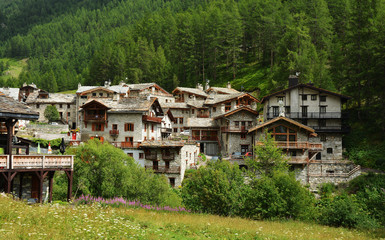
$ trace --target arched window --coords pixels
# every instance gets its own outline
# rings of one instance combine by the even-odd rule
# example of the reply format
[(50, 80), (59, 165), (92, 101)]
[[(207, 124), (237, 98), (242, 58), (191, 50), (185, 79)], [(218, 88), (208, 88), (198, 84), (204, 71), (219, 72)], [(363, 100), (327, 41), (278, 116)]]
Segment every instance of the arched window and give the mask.
[(278, 125), (271, 128), (268, 131), (276, 141), (296, 141), (297, 139), (297, 135), (296, 131), (286, 126), (282, 125)]

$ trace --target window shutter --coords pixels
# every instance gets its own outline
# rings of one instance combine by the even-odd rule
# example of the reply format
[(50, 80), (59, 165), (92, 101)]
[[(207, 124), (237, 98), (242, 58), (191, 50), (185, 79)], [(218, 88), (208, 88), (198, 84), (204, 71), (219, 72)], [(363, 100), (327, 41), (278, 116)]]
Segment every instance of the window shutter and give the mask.
[(129, 124), (125, 123), (124, 128), (125, 131), (127, 131), (128, 125)]
[(95, 124), (93, 122), (92, 127), (92, 131), (95, 131)]
[(104, 124), (101, 124), (101, 131), (104, 131)]

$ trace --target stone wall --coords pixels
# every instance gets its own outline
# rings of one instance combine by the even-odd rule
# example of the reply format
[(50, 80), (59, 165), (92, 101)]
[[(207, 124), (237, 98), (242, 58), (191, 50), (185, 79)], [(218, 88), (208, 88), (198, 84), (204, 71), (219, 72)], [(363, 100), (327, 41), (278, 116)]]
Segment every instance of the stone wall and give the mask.
[[(35, 174), (33, 173), (25, 173), (23, 177), (22, 195), (22, 199), (27, 200), (31, 198), (32, 180), (32, 174)], [(19, 172), (13, 180), (13, 184), (12, 193), (15, 197), (19, 198), (20, 178), (21, 174)], [(45, 178), (43, 184), (43, 202), (48, 202), (49, 188), (49, 183), (48, 178)]]

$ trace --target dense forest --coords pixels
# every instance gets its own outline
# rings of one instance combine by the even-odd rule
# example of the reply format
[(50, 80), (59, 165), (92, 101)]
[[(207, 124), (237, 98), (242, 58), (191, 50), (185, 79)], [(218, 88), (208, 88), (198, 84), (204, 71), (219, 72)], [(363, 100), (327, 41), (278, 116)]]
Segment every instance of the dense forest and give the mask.
[[(0, 0), (0, 58), (28, 59), (28, 66), (23, 70), (18, 78), (0, 82), (4, 86), (20, 86), (23, 82), (36, 83), (39, 87), (54, 92), (77, 88), (78, 82), (89, 85), (101, 84), (108, 80), (116, 84), (123, 80), (128, 83), (155, 82), (169, 90), (177, 86), (194, 86), (209, 79), (212, 85), (224, 86), (227, 81), (232, 81), (234, 88), (255, 91), (262, 96), (270, 92), (287, 86), (287, 79), (290, 74), (300, 72), (300, 82), (311, 82), (320, 87), (340, 92), (352, 97), (349, 104), (353, 129), (357, 129), (346, 143), (352, 146), (369, 146), (367, 142), (363, 142), (363, 134), (370, 143), (380, 143), (384, 140), (385, 122), (385, 108), (383, 103), (385, 95), (385, 0), (316, 0), (312, 1), (300, 0), (216, 0), (212, 1), (200, 0), (138, 0), (134, 1), (114, 0), (83, 1), (67, 0)], [(382, 148), (377, 148), (373, 158), (379, 160), (379, 149), (385, 152), (383, 143)], [(0, 72), (6, 69), (8, 63), (0, 61)], [(352, 154), (359, 158), (362, 148)]]

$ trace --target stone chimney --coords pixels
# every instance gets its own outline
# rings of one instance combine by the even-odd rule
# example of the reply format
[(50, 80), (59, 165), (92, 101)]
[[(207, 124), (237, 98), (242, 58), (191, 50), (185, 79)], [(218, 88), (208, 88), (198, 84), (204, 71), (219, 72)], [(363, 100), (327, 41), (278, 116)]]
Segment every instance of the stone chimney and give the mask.
[(78, 89), (82, 86), (80, 82), (78, 84)]
[(231, 85), (230, 81), (228, 81), (227, 86), (228, 89), (231, 89), (232, 88)]
[(290, 75), (289, 78), (289, 87), (291, 87), (299, 84), (299, 82), (298, 75), (300, 74), (295, 74), (297, 75)]
[(202, 90), (203, 92), (203, 88), (202, 84), (198, 83), (197, 85), (197, 89)]

